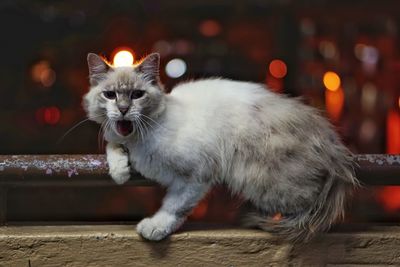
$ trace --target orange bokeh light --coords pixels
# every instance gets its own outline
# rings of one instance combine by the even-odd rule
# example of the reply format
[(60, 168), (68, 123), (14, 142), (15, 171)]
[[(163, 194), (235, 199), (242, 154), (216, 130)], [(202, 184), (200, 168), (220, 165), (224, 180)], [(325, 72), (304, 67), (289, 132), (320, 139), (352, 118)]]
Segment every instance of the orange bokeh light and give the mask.
[(325, 100), (326, 110), (329, 116), (333, 122), (335, 122), (339, 121), (340, 117), (341, 116), (344, 104), (344, 94), (343, 89), (339, 87), (338, 89), (334, 91), (328, 90), (325, 91)]
[(269, 70), (272, 76), (276, 78), (280, 79), (286, 76), (287, 72), (287, 68), (286, 64), (282, 60), (276, 59), (274, 61), (273, 59), (269, 65)]
[(390, 110), (387, 117), (386, 142), (386, 152), (389, 154), (399, 154), (400, 152), (400, 113), (396, 110)]
[(118, 52), (114, 53), (113, 62), (113, 66), (116, 67), (121, 67), (132, 66), (134, 62), (134, 57), (132, 52), (126, 49), (117, 49), (116, 51)]
[(42, 60), (32, 66), (31, 72), (32, 80), (36, 82), (40, 82), (44, 87), (51, 87), (54, 83), (56, 79), (56, 75), (54, 70), (52, 69), (51, 68), (49, 62), (45, 60)]
[(323, 79), (324, 86), (329, 90), (332, 91), (336, 91), (340, 88), (341, 82), (339, 75), (334, 72), (330, 71), (329, 71), (324, 74)]

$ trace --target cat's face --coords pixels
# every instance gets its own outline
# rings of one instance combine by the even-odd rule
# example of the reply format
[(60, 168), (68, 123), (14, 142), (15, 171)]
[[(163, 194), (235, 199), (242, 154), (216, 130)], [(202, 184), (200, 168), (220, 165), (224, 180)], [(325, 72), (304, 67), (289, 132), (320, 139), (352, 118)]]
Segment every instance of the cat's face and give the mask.
[(95, 54), (90, 53), (88, 56), (89, 76), (91, 85), (90, 90), (83, 98), (83, 106), (87, 113), (88, 118), (103, 125), (105, 132), (112, 132), (120, 137), (127, 137), (136, 131), (147, 127), (149, 121), (161, 111), (163, 107), (163, 100), (164, 94), (160, 87), (158, 74), (159, 64), (159, 54), (152, 54), (145, 58), (140, 64), (130, 67), (113, 67), (109, 65), (100, 57)]

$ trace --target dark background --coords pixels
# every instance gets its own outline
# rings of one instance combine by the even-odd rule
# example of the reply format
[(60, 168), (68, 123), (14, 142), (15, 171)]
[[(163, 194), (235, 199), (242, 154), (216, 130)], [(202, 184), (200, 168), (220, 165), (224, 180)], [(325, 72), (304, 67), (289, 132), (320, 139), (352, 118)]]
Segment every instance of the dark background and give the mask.
[[(63, 1), (21, 1), (1, 0), (0, 5), (1, 60), (0, 69), (0, 154), (98, 153), (104, 152), (97, 139), (99, 127), (91, 122), (85, 122), (63, 137), (71, 127), (86, 118), (81, 106), (81, 97), (88, 89), (86, 58), (88, 52), (100, 53), (111, 61), (114, 54), (124, 47), (133, 50), (136, 60), (154, 51), (162, 53), (161, 77), (167, 88), (187, 79), (216, 76), (265, 83), (275, 91), (293, 96), (303, 96), (306, 102), (321, 109), (332, 122), (350, 149), (356, 153), (400, 153), (400, 44), (399, 40), (400, 28), (400, 2), (387, 0), (375, 1), (316, 0), (230, 1), (226, 0), (180, 1), (111, 1), (99, 0)], [(400, 204), (390, 206), (397, 191), (386, 192), (394, 187), (377, 190), (374, 194), (360, 196), (369, 199), (380, 209), (379, 202), (390, 212), (398, 211)], [(169, 78), (165, 71), (166, 64), (176, 58), (182, 59), (188, 65), (185, 74), (178, 78)], [(337, 73), (341, 80), (341, 87), (335, 93), (326, 89), (323, 82), (324, 74), (329, 71)], [(279, 59), (288, 68), (282, 77), (275, 75), (273, 61)], [(71, 203), (77, 198), (64, 190), (59, 196), (69, 195)], [(278, 66), (278, 74), (283, 72)]]

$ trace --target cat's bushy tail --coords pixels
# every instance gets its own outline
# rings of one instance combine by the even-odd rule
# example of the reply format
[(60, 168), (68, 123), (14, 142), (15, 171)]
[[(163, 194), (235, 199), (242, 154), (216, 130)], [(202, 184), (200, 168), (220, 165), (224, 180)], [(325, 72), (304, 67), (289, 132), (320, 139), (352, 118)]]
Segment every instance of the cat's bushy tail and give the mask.
[(260, 228), (266, 231), (278, 234), (288, 241), (295, 242), (308, 242), (316, 233), (328, 230), (332, 224), (343, 219), (346, 203), (354, 188), (359, 185), (359, 181), (355, 178), (352, 166), (346, 166), (342, 165), (340, 170), (336, 169), (335, 173), (329, 174), (321, 191), (314, 203), (311, 207), (303, 212), (293, 216), (287, 217), (283, 217), (278, 220), (270, 217), (264, 217), (259, 214), (252, 213), (245, 219), (244, 224), (247, 226)]

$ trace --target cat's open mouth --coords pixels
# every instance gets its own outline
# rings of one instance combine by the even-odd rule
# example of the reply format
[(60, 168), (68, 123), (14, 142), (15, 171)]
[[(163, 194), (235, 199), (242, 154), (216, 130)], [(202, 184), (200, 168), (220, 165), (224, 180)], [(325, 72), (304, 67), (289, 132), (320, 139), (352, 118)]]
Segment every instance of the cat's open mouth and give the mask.
[(121, 121), (117, 121), (117, 130), (120, 135), (125, 136), (129, 135), (133, 130), (133, 125), (131, 121), (125, 120), (119, 120)]

